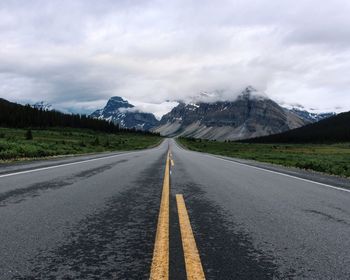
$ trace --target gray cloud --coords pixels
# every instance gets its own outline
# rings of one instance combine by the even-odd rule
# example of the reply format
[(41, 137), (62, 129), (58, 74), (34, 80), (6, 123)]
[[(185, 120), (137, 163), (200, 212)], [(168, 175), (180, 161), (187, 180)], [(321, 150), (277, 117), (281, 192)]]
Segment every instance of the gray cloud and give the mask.
[(151, 110), (159, 116), (171, 108), (165, 100), (190, 100), (201, 92), (221, 92), (220, 98), (233, 99), (244, 86), (252, 85), (282, 103), (296, 103), (321, 110), (350, 110), (350, 48), (350, 3), (346, 0), (325, 1), (305, 0), (297, 4), (293, 1), (245, 0), (228, 1), (190, 0), (165, 1), (159, 0), (118, 1), (110, 0), (94, 1), (90, 0), (24, 1), (17, 0), (0, 2), (0, 96), (17, 102), (29, 102), (44, 100), (63, 110), (87, 112), (99, 107), (111, 96), (118, 95), (131, 100), (142, 110)]

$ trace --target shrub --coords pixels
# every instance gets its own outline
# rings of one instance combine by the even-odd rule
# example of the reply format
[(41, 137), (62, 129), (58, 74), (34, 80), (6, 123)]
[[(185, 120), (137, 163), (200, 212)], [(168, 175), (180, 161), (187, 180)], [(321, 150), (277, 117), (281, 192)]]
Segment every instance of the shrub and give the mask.
[(29, 128), (26, 132), (25, 137), (26, 140), (32, 140), (33, 138), (32, 132)]
[(110, 145), (110, 143), (109, 138), (107, 138), (104, 146), (107, 147), (111, 146)]
[(92, 145), (97, 146), (100, 144), (99, 138), (97, 136), (92, 143)]

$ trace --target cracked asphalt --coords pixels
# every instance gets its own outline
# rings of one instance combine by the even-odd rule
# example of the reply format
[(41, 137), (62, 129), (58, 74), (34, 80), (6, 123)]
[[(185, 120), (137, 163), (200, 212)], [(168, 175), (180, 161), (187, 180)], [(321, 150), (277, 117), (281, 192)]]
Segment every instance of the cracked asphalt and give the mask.
[[(158, 148), (128, 153), (115, 153), (12, 165), (0, 166), (0, 279), (148, 279), (151, 266), (167, 151), (170, 146), (175, 164), (171, 169), (170, 198), (170, 279), (186, 279), (186, 273), (175, 196), (183, 193), (206, 279), (350, 279), (350, 193), (315, 183), (273, 173), (219, 158), (182, 149), (172, 139), (167, 139)], [(58, 164), (70, 164), (64, 166), (31, 172), (30, 170), (54, 166)], [(317, 174), (312, 174), (312, 180), (318, 181)], [(4, 176), (10, 172), (27, 172)], [(293, 170), (293, 176), (298, 176), (298, 171)], [(305, 178), (305, 170), (299, 176)], [(349, 183), (341, 179), (341, 185)], [(278, 172), (285, 172), (280, 167)], [(285, 173), (291, 174), (286, 168)]]

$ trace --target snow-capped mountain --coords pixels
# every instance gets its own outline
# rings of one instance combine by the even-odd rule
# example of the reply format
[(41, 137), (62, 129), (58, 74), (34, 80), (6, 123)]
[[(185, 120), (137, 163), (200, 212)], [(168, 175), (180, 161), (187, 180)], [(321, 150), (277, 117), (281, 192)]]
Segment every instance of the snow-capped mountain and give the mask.
[(90, 116), (95, 118), (102, 119), (113, 122), (120, 125), (121, 127), (130, 128), (135, 128), (141, 130), (149, 130), (154, 127), (158, 125), (159, 122), (152, 113), (148, 113), (140, 112), (136, 109), (134, 105), (130, 104), (127, 100), (125, 100), (121, 97), (116, 96), (110, 98), (104, 108), (94, 111)]
[(199, 138), (223, 140), (231, 140), (249, 138), (278, 133), (299, 127), (311, 122), (303, 118), (291, 111), (282, 107), (262, 93), (249, 86), (233, 101), (227, 101), (188, 103), (181, 103), (170, 112), (162, 117), (160, 124), (154, 131), (159, 132), (163, 135), (168, 136), (185, 136)]
[(32, 107), (39, 110), (47, 111), (51, 111), (53, 109), (51, 104), (48, 103), (43, 101), (39, 101), (41, 102), (36, 102), (36, 103), (31, 105), (31, 107)]
[(324, 119), (337, 115), (336, 114), (335, 112), (331, 112), (321, 113), (307, 111), (307, 110), (302, 108), (296, 107), (288, 109), (292, 112), (296, 114), (300, 117), (308, 121), (313, 122), (317, 122)]
[(306, 111), (299, 107), (283, 107), (271, 99), (264, 93), (258, 91), (249, 85), (233, 101), (214, 101), (221, 100), (223, 96), (220, 91), (212, 93), (203, 92), (190, 99), (188, 103), (181, 102), (168, 113), (163, 116), (160, 123), (153, 114), (138, 111), (136, 107), (123, 98), (117, 96), (109, 99), (105, 107), (94, 112), (90, 115), (95, 118), (104, 119), (118, 124), (122, 127), (129, 128), (133, 128), (158, 132), (165, 136), (186, 136), (200, 138), (223, 140), (230, 140), (250, 138), (273, 134), (282, 132), (309, 124), (334, 115), (334, 113), (320, 113)]

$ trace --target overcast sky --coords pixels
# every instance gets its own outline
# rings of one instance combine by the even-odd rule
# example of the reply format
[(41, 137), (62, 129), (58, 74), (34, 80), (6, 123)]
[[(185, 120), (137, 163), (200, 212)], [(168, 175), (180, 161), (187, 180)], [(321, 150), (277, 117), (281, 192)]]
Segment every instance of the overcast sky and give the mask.
[(36, 1), (28, 0), (16, 1), (0, 1), (0, 97), (22, 103), (44, 100), (53, 104), (55, 108), (79, 112), (89, 112), (104, 105), (109, 97), (117, 95), (127, 98), (145, 110), (151, 110), (159, 116), (177, 103), (166, 103), (167, 100), (188, 100), (202, 92), (221, 91), (224, 99), (233, 99), (237, 93), (247, 85), (251, 85), (281, 103), (298, 104), (324, 111), (345, 111), (350, 109), (350, 0), (321, 1), (317, 0), (238, 0), (234, 1), (190, 0), (162, 1), (132, 0), (50, 0)]

